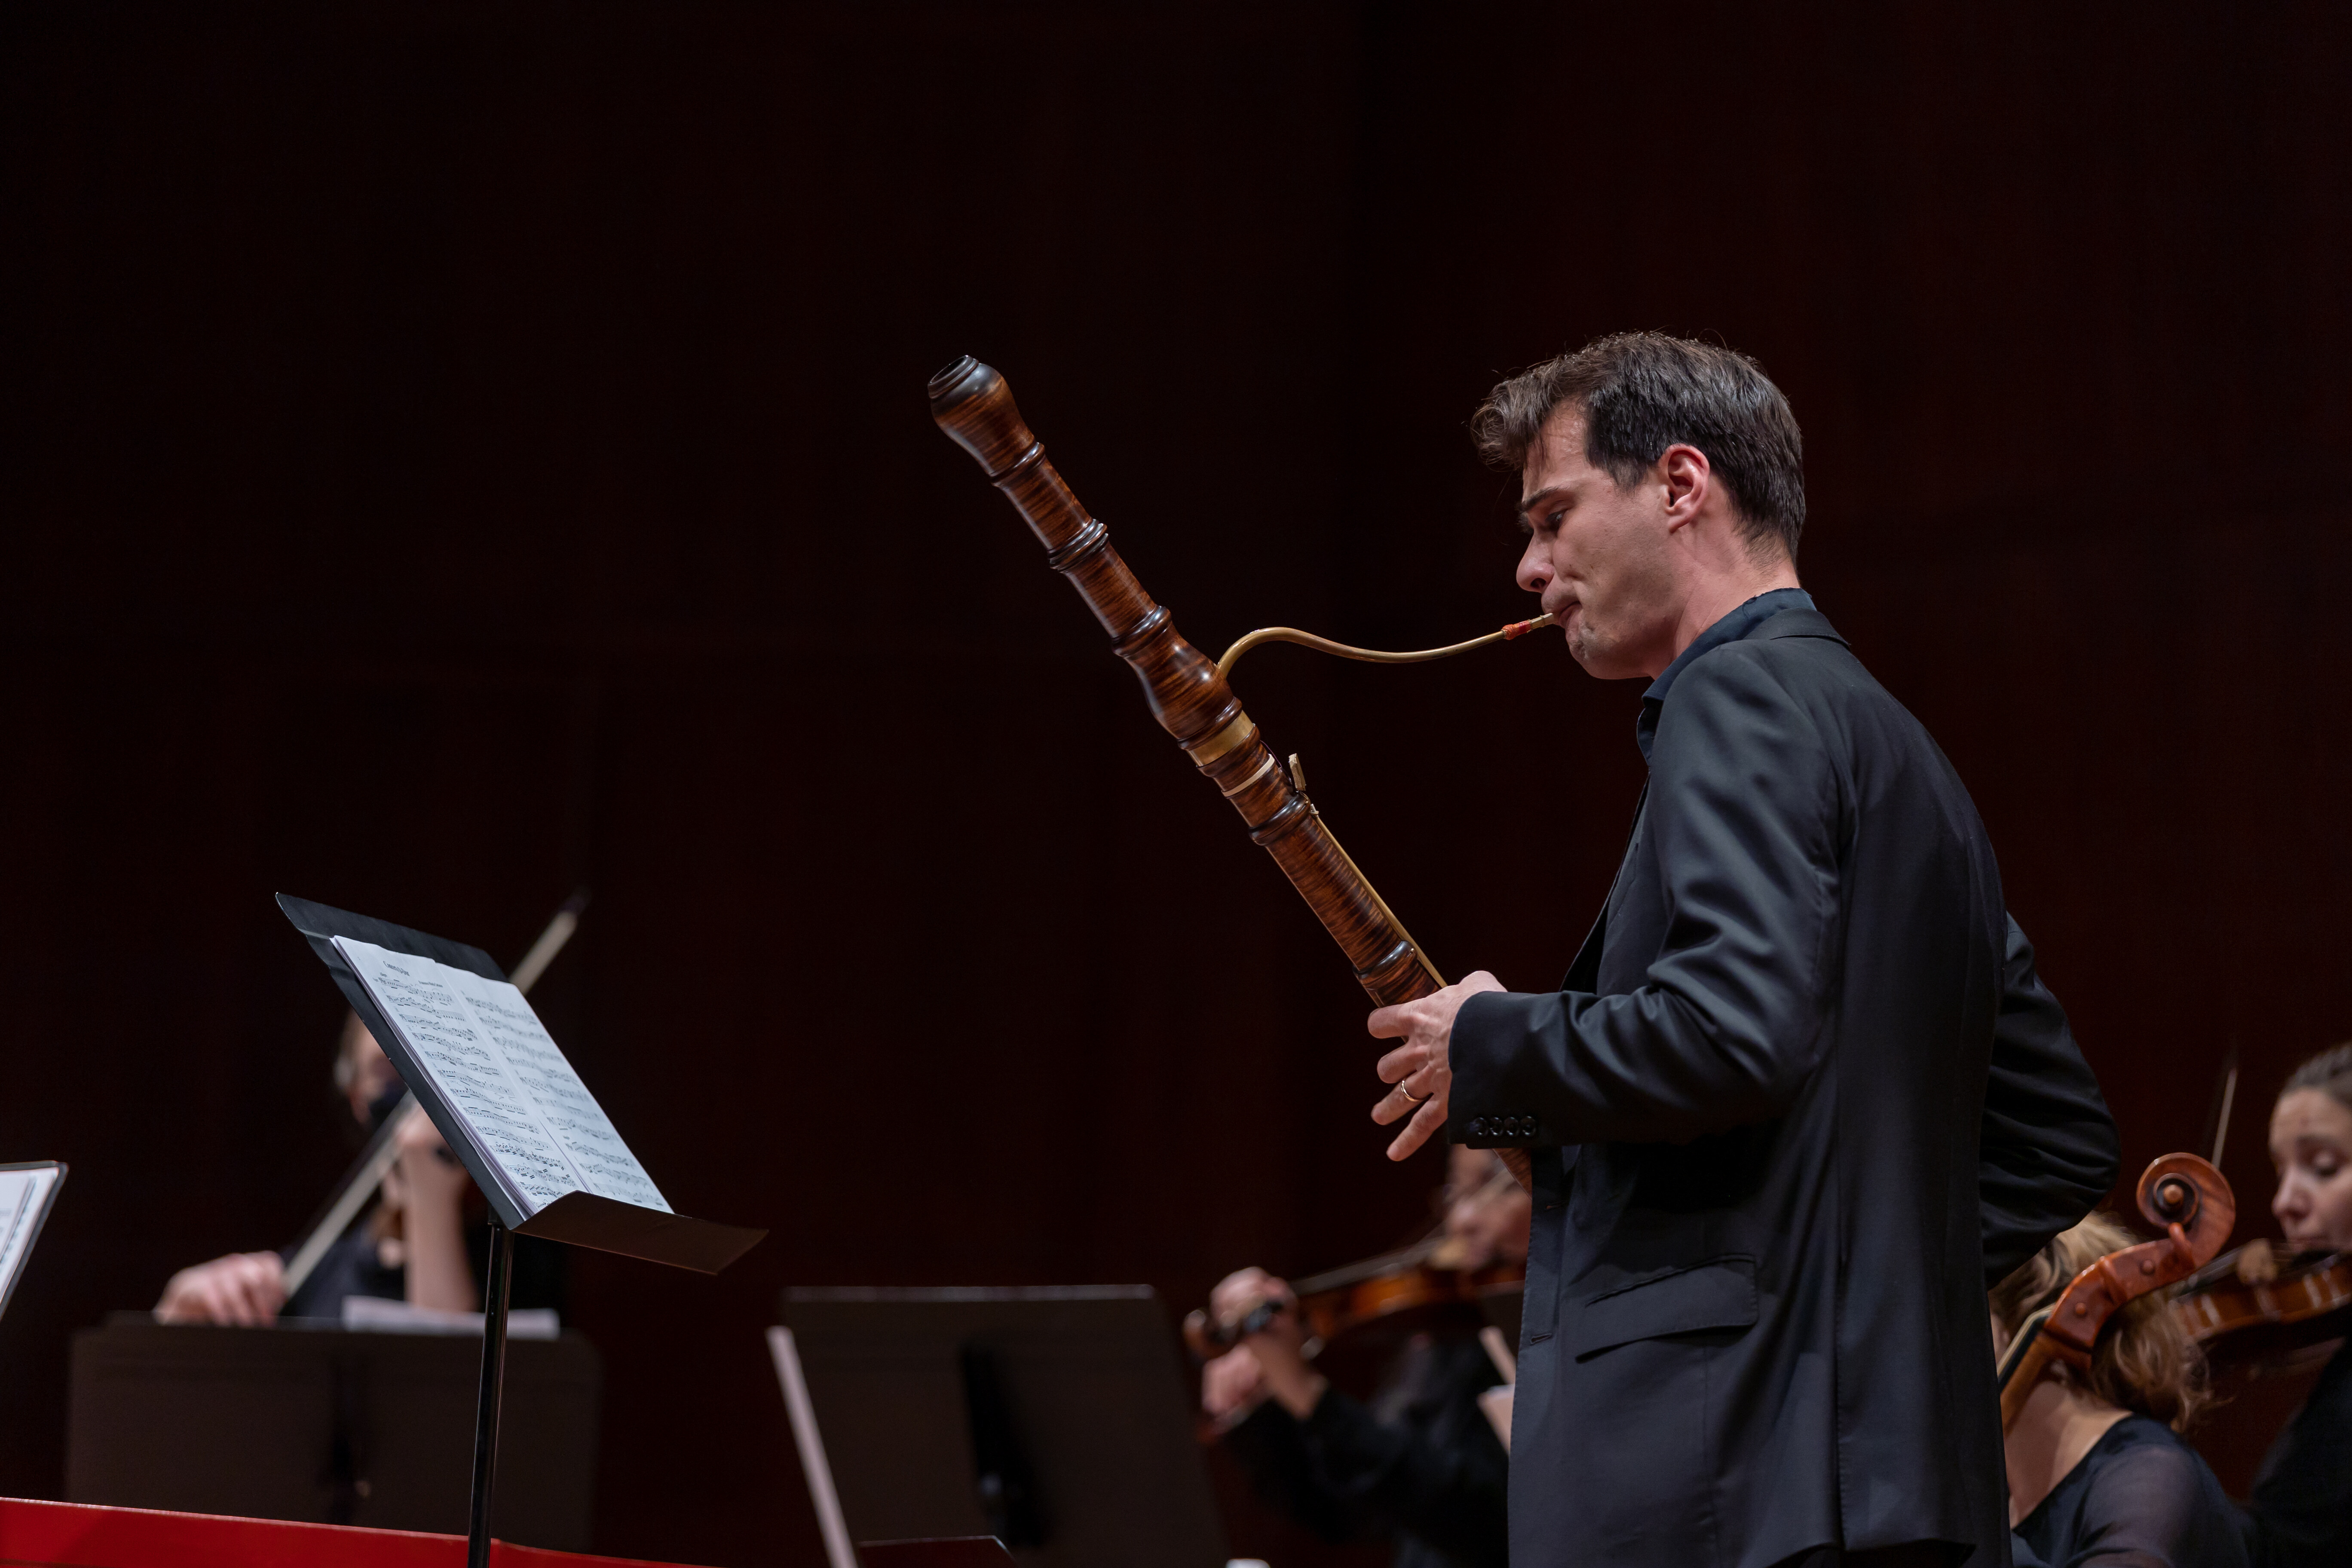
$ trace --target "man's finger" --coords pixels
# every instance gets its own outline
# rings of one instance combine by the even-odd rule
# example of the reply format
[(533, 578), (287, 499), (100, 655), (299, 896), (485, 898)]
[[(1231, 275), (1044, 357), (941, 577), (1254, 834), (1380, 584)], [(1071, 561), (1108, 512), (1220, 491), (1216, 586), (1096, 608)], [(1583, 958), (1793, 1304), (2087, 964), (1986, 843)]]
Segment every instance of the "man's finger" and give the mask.
[(1445, 1096), (1434, 1096), (1420, 1107), (1414, 1117), (1392, 1142), (1388, 1151), (1388, 1157), (1394, 1161), (1402, 1161), (1423, 1146), (1445, 1121)]
[(209, 1282), (205, 1296), (208, 1318), (213, 1321), (245, 1326), (247, 1322), (243, 1303), (236, 1294), (234, 1280), (218, 1279)]
[(1386, 1053), (1376, 1065), (1376, 1075), (1383, 1083), (1397, 1084), (1429, 1064), (1431, 1054), (1426, 1047), (1414, 1044), (1408, 1044)]
[(1429, 1101), (1434, 1093), (1433, 1089), (1417, 1091), (1412, 1085), (1412, 1073), (1403, 1079), (1400, 1080), (1391, 1091), (1377, 1101), (1372, 1112), (1373, 1121), (1381, 1125), (1387, 1125), (1401, 1120)]
[(1368, 1020), (1368, 1032), (1375, 1038), (1403, 1038), (1411, 1033), (1411, 1024), (1405, 1014), (1408, 1004), (1396, 1004), (1378, 1008), (1370, 1015)]

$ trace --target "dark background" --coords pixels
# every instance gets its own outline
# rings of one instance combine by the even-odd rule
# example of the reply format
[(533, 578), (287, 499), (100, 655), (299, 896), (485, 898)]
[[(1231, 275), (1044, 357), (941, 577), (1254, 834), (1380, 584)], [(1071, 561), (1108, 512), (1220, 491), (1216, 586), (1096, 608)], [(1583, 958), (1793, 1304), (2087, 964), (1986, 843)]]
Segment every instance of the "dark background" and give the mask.
[[(2347, 866), (2347, 176), (2341, 18), (2322, 5), (1821, 10), (1341, 5), (759, 6), (520, 4), (262, 8), (16, 5), (0, 23), (5, 552), (0, 584), (0, 1158), (63, 1157), (74, 1173), (0, 1334), (0, 1494), (58, 1494), (67, 1336), (206, 1256), (290, 1240), (346, 1159), (326, 1080), (339, 1001), (269, 897), (283, 889), (517, 955), (575, 883), (596, 900), (541, 994), (549, 1021), (678, 1208), (775, 1232), (718, 1280), (582, 1254), (572, 1314), (607, 1358), (600, 1550), (720, 1564), (816, 1562), (819, 1548), (761, 1335), (783, 1284), (1150, 1281), (1179, 1309), (1244, 1261), (1303, 1271), (1411, 1233), (1437, 1164), (1383, 1163), (1361, 998), (1323, 933), (1164, 736), (1029, 535), (926, 416), (924, 378), (964, 350), (1003, 367), (1061, 467), (1181, 626), (1209, 648), (1268, 621), (1394, 647), (1453, 640), (1520, 614), (1508, 484), (1475, 464), (1463, 422), (1496, 375), (1611, 329), (1706, 332), (1758, 356), (1790, 395), (1809, 438), (1808, 586), (1968, 779), (2002, 854), (2008, 889), (2121, 1120), (2127, 1168), (2202, 1137), (2220, 1054), (2234, 1040), (2248, 1068), (2226, 1163), (2253, 1233), (2271, 1233), (2262, 1120), (2293, 1061), (2352, 1032), (2352, 971), (2339, 958)], [(1551, 984), (1603, 894), (1639, 782), (1635, 686), (1593, 684), (1549, 640), (1403, 673), (1261, 652), (1238, 684), (1379, 887), (1447, 967)], [(1234, 1546), (1303, 1563), (1301, 1542), (1235, 1503)], [(2238, 1485), (2266, 1431), (2210, 1439)]]

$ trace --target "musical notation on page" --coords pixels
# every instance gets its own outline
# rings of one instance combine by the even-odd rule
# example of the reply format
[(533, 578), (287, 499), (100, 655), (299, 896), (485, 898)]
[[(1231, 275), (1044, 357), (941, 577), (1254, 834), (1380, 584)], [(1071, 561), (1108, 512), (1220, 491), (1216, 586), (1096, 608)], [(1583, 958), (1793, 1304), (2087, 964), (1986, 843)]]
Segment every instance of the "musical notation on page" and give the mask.
[(529, 1212), (536, 1212), (570, 1192), (582, 1191), (667, 1214), (672, 1210), (516, 986), (429, 960), (337, 935), (332, 941), (416, 1062), (431, 1076), (446, 1105), (465, 1121), (479, 1151), (488, 1156)]

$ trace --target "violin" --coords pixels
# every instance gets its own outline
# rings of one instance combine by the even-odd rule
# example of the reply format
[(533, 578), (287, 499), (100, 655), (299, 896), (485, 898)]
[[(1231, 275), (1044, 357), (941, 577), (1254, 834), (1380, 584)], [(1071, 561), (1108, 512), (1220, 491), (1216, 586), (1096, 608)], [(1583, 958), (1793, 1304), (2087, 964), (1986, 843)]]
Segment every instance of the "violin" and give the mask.
[(2143, 1217), (2165, 1232), (2162, 1237), (2109, 1253), (2079, 1272), (2054, 1302), (2026, 1319), (2001, 1358), (1997, 1373), (2003, 1433), (2014, 1426), (2037, 1382), (2058, 1362), (2087, 1373), (2101, 1331), (2118, 1310), (2135, 1298), (2189, 1278), (2213, 1260), (2235, 1223), (2234, 1194), (2214, 1165), (2194, 1154), (2173, 1153), (2151, 1162), (2139, 1181), (2137, 1196)]
[(2257, 1375), (2296, 1359), (2298, 1352), (2352, 1335), (2352, 1253), (2309, 1250), (2278, 1261), (2269, 1243), (2257, 1240), (2221, 1257), (2183, 1282), (2169, 1307), (2177, 1320), (2216, 1368)]
[[(1401, 1250), (1293, 1281), (1298, 1310), (1310, 1335), (1304, 1352), (1310, 1360), (1334, 1341), (1418, 1310), (1455, 1306), (1478, 1306), (1486, 1299), (1516, 1292), (1524, 1286), (1524, 1263), (1499, 1262), (1472, 1270), (1448, 1265), (1448, 1238), (1441, 1234)], [(1187, 1346), (1204, 1362), (1229, 1350), (1249, 1335), (1265, 1330), (1286, 1307), (1281, 1303), (1265, 1300), (1230, 1325), (1215, 1322), (1201, 1309), (1188, 1313), (1182, 1328)]]

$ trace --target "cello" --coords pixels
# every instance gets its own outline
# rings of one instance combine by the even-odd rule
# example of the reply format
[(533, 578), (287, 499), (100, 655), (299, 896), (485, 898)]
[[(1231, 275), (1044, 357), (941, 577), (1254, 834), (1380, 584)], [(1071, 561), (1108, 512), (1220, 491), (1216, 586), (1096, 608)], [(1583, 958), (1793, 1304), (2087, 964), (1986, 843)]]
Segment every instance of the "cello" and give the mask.
[(2025, 1319), (2001, 1357), (1996, 1372), (2003, 1432), (2013, 1427), (2039, 1380), (2059, 1364), (2087, 1374), (2101, 1332), (2128, 1301), (2188, 1279), (2212, 1261), (2235, 1224), (2235, 1198), (2227, 1182), (2209, 1162), (2194, 1154), (2173, 1153), (2151, 1162), (2137, 1184), (2137, 1197), (2143, 1217), (2164, 1232), (2160, 1237), (2111, 1253), (2081, 1270), (2053, 1302)]

